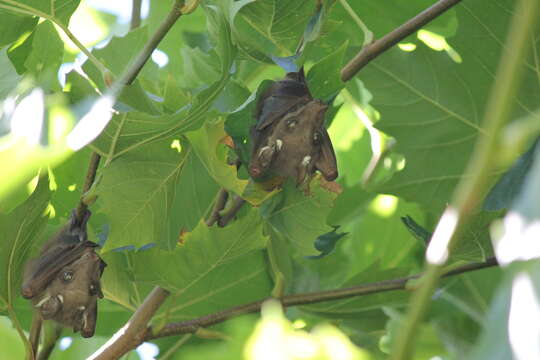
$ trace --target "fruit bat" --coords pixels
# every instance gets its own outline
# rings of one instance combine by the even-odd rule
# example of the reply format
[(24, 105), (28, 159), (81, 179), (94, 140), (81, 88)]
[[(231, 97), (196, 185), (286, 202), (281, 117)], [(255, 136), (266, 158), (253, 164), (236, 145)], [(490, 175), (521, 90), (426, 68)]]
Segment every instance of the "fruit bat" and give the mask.
[(100, 282), (106, 263), (94, 252), (98, 244), (88, 241), (87, 230), (87, 223), (91, 213), (87, 209), (82, 219), (78, 221), (74, 210), (69, 222), (54, 235), (45, 245), (41, 251), (39, 258), (30, 260), (26, 266), (23, 285), (21, 291), (24, 298), (31, 299), (33, 306), (37, 308), (43, 319), (51, 319), (63, 325), (72, 327), (75, 333), (79, 331), (84, 338), (92, 337), (94, 333), (97, 319), (97, 298), (103, 298)]
[(253, 143), (248, 171), (251, 177), (257, 181), (264, 181), (273, 176), (294, 178), (299, 186), (318, 169), (327, 181), (332, 181), (338, 176), (336, 159), (330, 138), (324, 125), (325, 113), (328, 107), (321, 100), (313, 99), (307, 86), (303, 69), (298, 72), (289, 72), (283, 80), (274, 82), (259, 98), (256, 111), (257, 123), (251, 129), (250, 135)]

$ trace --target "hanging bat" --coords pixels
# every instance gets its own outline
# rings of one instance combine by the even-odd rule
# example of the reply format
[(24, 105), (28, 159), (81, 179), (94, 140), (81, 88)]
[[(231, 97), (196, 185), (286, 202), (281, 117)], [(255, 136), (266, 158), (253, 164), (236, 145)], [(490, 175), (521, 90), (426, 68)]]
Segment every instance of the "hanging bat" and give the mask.
[(289, 177), (295, 179), (297, 186), (301, 184), (318, 170), (328, 182), (334, 180), (338, 175), (335, 155), (330, 138), (324, 125), (325, 113), (328, 107), (321, 100), (313, 99), (307, 86), (303, 69), (298, 72), (289, 72), (284, 79), (276, 82), (265, 91), (258, 101), (256, 113), (257, 123), (251, 130), (251, 136), (253, 143), (248, 171), (251, 177), (257, 181), (265, 181), (269, 178), (276, 176), (284, 178)]
[(43, 319), (51, 319), (63, 325), (72, 327), (75, 333), (80, 331), (83, 337), (92, 337), (94, 333), (97, 319), (97, 298), (103, 298), (100, 282), (106, 264), (95, 252), (96, 244), (88, 240), (86, 225), (91, 213), (87, 210), (82, 220), (78, 222), (74, 210), (69, 222), (44, 245), (39, 258), (31, 260), (27, 263), (21, 292), (24, 298), (31, 299), (33, 306), (37, 308)]

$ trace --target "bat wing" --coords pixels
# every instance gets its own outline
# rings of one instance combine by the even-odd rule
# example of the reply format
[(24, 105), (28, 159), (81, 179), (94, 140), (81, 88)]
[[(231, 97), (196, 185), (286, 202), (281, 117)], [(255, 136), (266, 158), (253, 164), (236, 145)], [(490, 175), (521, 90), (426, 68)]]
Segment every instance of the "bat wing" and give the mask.
[(332, 181), (336, 179), (338, 175), (337, 164), (335, 155), (332, 144), (327, 131), (323, 128), (321, 132), (322, 135), (321, 152), (319, 157), (315, 163), (315, 166), (321, 173), (327, 181)]
[(284, 115), (300, 106), (301, 106), (312, 100), (312, 97), (305, 81), (303, 68), (298, 72), (288, 73), (284, 80), (275, 82), (261, 97), (258, 102), (257, 111), (257, 121), (256, 130), (260, 131), (284, 116)]

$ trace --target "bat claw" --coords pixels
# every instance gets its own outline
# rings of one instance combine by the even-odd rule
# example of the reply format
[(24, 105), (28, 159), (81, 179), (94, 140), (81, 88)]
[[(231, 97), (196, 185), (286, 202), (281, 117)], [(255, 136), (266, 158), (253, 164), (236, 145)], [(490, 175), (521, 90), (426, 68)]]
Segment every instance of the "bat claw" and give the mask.
[(311, 156), (308, 155), (304, 157), (301, 164), (302, 164), (303, 167), (308, 166), (311, 162)]

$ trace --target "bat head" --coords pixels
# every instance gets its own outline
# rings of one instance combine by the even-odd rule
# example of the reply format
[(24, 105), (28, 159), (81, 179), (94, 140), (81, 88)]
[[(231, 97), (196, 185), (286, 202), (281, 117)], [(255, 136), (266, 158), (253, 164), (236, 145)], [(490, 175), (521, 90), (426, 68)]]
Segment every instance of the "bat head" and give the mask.
[(299, 72), (287, 74), (286, 78), (273, 84), (259, 99), (257, 114), (258, 122), (251, 132), (254, 145), (252, 149), (251, 159), (248, 170), (251, 177), (256, 180), (264, 178), (268, 175), (276, 175), (295, 179), (298, 186), (302, 183), (318, 169), (327, 180), (332, 182), (337, 176), (337, 168), (335, 154), (329, 137), (324, 124), (325, 114), (328, 107), (321, 100), (313, 99), (305, 82), (303, 70)]

